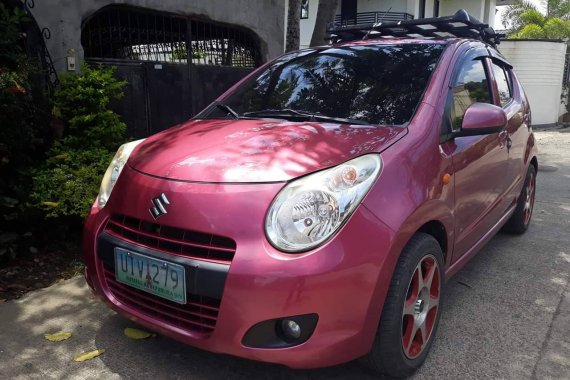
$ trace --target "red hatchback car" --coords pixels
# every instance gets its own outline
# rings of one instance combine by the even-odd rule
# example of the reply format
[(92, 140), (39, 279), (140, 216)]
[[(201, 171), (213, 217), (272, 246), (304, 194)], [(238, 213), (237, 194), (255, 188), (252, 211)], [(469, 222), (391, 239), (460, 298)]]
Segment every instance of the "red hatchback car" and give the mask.
[[(511, 66), (489, 43), (496, 37), (466, 13), (453, 16), (484, 41), (470, 38), (385, 38), (381, 35), (398, 36), (420, 23), (375, 25), (371, 30), (346, 28), (337, 33), (340, 43), (286, 54), (255, 71), (192, 120), (148, 138), (123, 145), (111, 163), (85, 225), (84, 244), (87, 283), (112, 309), (153, 330), (201, 349), (299, 368), (324, 367), (360, 358), (373, 369), (392, 376), (408, 376), (424, 362), (435, 336), (442, 309), (442, 287), (500, 228), (522, 234), (529, 226), (534, 200), (538, 156), (531, 128), (529, 103)], [(449, 17), (445, 29), (440, 19), (432, 22), (436, 29), (450, 31)]]

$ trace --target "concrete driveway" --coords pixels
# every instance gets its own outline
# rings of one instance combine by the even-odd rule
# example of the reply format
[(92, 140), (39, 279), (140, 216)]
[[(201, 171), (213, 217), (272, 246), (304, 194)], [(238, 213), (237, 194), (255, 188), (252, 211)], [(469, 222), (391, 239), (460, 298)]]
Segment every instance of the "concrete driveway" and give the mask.
[[(424, 366), (414, 377), (420, 379), (472, 379), (491, 378), (514, 379), (570, 379), (570, 128), (537, 132), (541, 166), (538, 177), (538, 189), (533, 222), (527, 234), (517, 237), (499, 234), (455, 277), (446, 285), (445, 308), (433, 350)], [(374, 379), (374, 375), (351, 363), (333, 368), (299, 371), (200, 351), (162, 337), (141, 341), (133, 341), (123, 335), (123, 328), (134, 325), (92, 298), (82, 279), (78, 277), (55, 286), (32, 293), (19, 300), (0, 304), (0, 379), (56, 378), (61, 379), (223, 379)], [(102, 347), (107, 350), (104, 356), (82, 363), (72, 361), (74, 354)], [(73, 332), (71, 339), (54, 344), (43, 339), (43, 333), (61, 331)]]

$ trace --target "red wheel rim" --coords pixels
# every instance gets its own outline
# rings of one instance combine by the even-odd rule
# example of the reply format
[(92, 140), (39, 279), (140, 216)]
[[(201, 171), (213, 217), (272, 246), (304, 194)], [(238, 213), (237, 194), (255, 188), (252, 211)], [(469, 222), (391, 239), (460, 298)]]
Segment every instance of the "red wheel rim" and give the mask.
[(441, 289), (440, 273), (437, 260), (431, 255), (427, 255), (420, 260), (415, 269), (410, 282), (403, 308), (402, 317), (402, 347), (405, 355), (410, 359), (415, 359), (424, 351), (430, 339), (437, 319)]
[(525, 198), (523, 213), (523, 220), (525, 225), (529, 224), (532, 214), (535, 197), (535, 177), (533, 173), (530, 173), (528, 182), (526, 186), (525, 193), (526, 193)]

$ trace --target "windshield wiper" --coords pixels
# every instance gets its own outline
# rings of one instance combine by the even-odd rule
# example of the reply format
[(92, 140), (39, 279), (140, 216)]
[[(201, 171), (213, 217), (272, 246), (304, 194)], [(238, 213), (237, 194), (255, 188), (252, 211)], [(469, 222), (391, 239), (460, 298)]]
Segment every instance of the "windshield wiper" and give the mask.
[(286, 108), (288, 109), (269, 109), (258, 111), (245, 112), (243, 116), (272, 117), (300, 117), (304, 118), (311, 117), (312, 114)]
[(329, 121), (343, 124), (347, 124), (370, 125), (371, 123), (363, 120), (343, 118), (328, 116), (316, 113), (312, 113), (286, 108), (288, 109), (270, 109), (257, 111), (246, 112), (242, 115), (246, 116), (267, 117), (291, 119), (299, 119), (313, 121)]
[(220, 102), (216, 102), (215, 105), (218, 108), (226, 112), (231, 115), (235, 120), (240, 119), (240, 115), (229, 106), (225, 104)]
[(346, 118), (332, 117), (319, 114), (314, 114), (313, 118), (318, 121), (324, 121), (337, 122), (343, 124), (368, 125), (373, 125), (370, 122), (363, 120)]

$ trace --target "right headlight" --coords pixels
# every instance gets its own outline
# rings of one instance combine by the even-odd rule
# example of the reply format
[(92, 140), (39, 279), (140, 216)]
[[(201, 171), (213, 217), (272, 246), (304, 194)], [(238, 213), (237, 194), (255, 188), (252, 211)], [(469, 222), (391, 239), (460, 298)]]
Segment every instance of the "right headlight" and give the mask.
[(270, 207), (265, 223), (267, 238), (277, 249), (288, 252), (302, 252), (316, 247), (334, 235), (354, 211), (374, 183), (382, 168), (382, 162), (379, 154), (370, 154), (353, 159), (342, 164), (301, 178), (293, 181), (280, 191)]
[(121, 145), (112, 160), (102, 180), (98, 197), (97, 205), (100, 210), (106, 205), (114, 186), (118, 179), (127, 161), (135, 147), (144, 141), (144, 138)]

